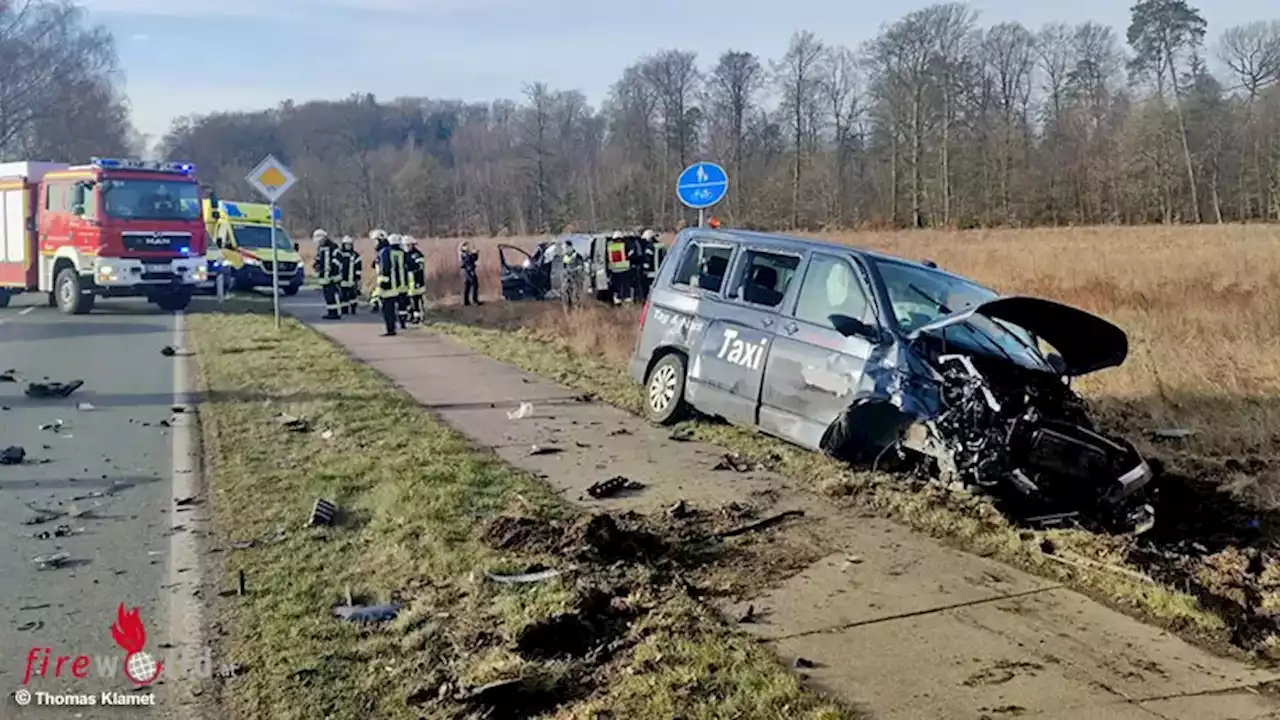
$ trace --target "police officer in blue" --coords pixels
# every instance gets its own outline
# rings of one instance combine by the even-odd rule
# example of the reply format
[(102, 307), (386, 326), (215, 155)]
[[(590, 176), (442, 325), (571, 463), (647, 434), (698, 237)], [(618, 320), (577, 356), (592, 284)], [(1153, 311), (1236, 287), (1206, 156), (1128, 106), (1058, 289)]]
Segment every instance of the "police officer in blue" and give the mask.
[(381, 309), (385, 327), (384, 338), (397, 335), (396, 325), (405, 326), (404, 319), (401, 313), (401, 308), (408, 290), (408, 281), (404, 251), (397, 245), (393, 245), (386, 236), (382, 236), (377, 238), (377, 276)]

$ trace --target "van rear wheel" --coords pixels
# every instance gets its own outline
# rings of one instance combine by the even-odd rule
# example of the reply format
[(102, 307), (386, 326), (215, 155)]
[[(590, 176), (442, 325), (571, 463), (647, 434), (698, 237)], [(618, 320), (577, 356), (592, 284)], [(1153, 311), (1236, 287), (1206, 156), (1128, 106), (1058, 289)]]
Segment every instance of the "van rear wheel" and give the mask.
[(688, 413), (684, 397), (686, 374), (686, 362), (681, 354), (673, 353), (663, 357), (653, 368), (649, 374), (645, 388), (645, 415), (650, 421), (664, 425), (671, 425), (682, 419)]

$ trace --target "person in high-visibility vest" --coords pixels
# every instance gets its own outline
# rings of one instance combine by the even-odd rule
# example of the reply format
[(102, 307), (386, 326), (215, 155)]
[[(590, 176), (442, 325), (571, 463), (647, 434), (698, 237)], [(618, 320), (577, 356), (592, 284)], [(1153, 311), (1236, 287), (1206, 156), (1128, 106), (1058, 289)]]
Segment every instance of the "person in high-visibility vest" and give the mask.
[(341, 278), (341, 263), (337, 247), (324, 229), (316, 229), (312, 236), (317, 245), (314, 269), (323, 294), (326, 310), (325, 319), (340, 319), (339, 283)]
[(379, 265), (380, 253), (377, 248), (381, 248), (387, 241), (387, 236), (386, 232), (380, 229), (374, 229), (369, 232), (369, 239), (375, 243), (375, 252), (371, 261), (372, 265), (373, 274), (375, 278), (369, 293), (371, 312), (378, 315), (381, 311), (381, 291), (380, 284), (376, 278), (379, 274)]
[(385, 326), (384, 337), (396, 336), (397, 321), (401, 328), (405, 327), (404, 319), (399, 310), (408, 286), (404, 251), (399, 246), (391, 243), (388, 237), (378, 240), (378, 282), (380, 290), (381, 308)]
[(609, 283), (615, 303), (620, 301), (623, 294), (627, 272), (630, 266), (626, 244), (621, 231), (615, 231), (606, 244), (606, 266), (609, 276)]
[(360, 292), (360, 284), (362, 276), (362, 258), (354, 247), (354, 239), (348, 235), (343, 235), (338, 252), (341, 267), (339, 301), (342, 315), (350, 315), (356, 312), (357, 302)]
[(416, 238), (404, 234), (402, 241), (404, 247), (409, 284), (408, 291), (408, 304), (407, 311), (411, 322), (421, 324), (425, 318), (424, 300), (426, 285), (426, 277), (425, 256), (417, 246)]

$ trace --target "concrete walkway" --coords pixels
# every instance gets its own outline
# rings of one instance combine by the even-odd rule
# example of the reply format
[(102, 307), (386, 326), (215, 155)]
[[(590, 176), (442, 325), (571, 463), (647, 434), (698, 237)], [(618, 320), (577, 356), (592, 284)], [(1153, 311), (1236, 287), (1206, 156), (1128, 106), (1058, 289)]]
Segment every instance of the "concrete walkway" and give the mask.
[[(586, 487), (609, 476), (624, 475), (644, 481), (647, 491), (627, 498), (590, 503), (599, 510), (653, 512), (682, 499), (696, 507), (712, 507), (749, 497), (772, 497), (775, 511), (797, 508), (807, 513), (796, 531), (806, 535), (818, 561), (751, 603), (762, 621), (739, 626), (756, 634), (788, 662), (804, 657), (813, 666), (803, 671), (816, 686), (883, 719), (943, 719), (1244, 720), (1280, 716), (1280, 703), (1253, 689), (1280, 676), (1213, 655), (1053, 583), (986, 559), (955, 551), (889, 521), (850, 516), (784, 478), (764, 472), (745, 474), (712, 471), (724, 452), (708, 445), (671, 442), (666, 432), (615, 408), (577, 400), (578, 393), (475, 353), (446, 338), (419, 330), (383, 339), (375, 317), (366, 316), (312, 325), (400, 386), (452, 426), (516, 466), (538, 474), (571, 498), (582, 498)], [(301, 298), (288, 304), (291, 311), (308, 323), (321, 314), (312, 300)], [(567, 450), (558, 454), (529, 456), (530, 445), (552, 443)], [(507, 415), (524, 401), (534, 404), (533, 416), (513, 422)]]

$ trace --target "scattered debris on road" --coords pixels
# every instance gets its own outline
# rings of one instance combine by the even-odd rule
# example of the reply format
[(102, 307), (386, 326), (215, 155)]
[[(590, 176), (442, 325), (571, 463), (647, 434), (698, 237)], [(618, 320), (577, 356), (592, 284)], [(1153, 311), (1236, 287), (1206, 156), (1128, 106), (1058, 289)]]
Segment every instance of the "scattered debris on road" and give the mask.
[(61, 429), (64, 425), (64, 421), (61, 419), (57, 419), (50, 423), (45, 423), (39, 426), (40, 431), (52, 431), (56, 433), (61, 431)]
[(338, 510), (336, 505), (328, 501), (318, 498), (315, 502), (308, 522), (308, 526), (327, 526), (333, 524), (337, 514)]
[(14, 383), (18, 382), (17, 373), (17, 369), (8, 369), (0, 373), (0, 382), (7, 383)]
[(536, 444), (531, 446), (528, 456), (554, 455), (563, 452), (563, 449), (555, 446), (541, 446)]
[(325, 430), (320, 435), (322, 439), (327, 440), (331, 440), (335, 435), (332, 430)]
[(200, 505), (203, 502), (199, 496), (190, 496), (175, 499), (175, 506), (180, 507), (191, 507)]
[(680, 520), (690, 517), (693, 513), (684, 500), (679, 500), (667, 509), (667, 516), (674, 520)]
[(166, 345), (159, 351), (163, 356), (168, 357), (189, 356), (193, 354), (190, 351), (182, 348), (178, 348), (170, 345)]
[(34, 534), (33, 537), (38, 540), (47, 540), (51, 538), (61, 538), (79, 534), (84, 532), (84, 528), (73, 528), (68, 525), (60, 525), (55, 528), (52, 534), (48, 531), (41, 531)]
[(590, 496), (595, 499), (602, 499), (615, 497), (626, 492), (641, 490), (645, 485), (620, 475), (596, 483), (589, 487), (586, 492)]
[(618, 428), (606, 434), (611, 437), (629, 435), (631, 434), (629, 430), (625, 428)]
[(21, 464), (25, 461), (26, 453), (25, 449), (21, 446), (9, 446), (0, 451), (0, 465), (14, 465)]
[(78, 379), (67, 383), (55, 381), (28, 383), (25, 393), (28, 397), (37, 398), (63, 398), (68, 396), (83, 385), (84, 381)]
[(528, 402), (522, 402), (516, 410), (507, 412), (507, 415), (510, 420), (521, 420), (532, 416), (534, 412), (534, 407), (532, 403)]
[(32, 562), (37, 565), (39, 570), (51, 569), (55, 569), (64, 565), (70, 558), (69, 554), (64, 552), (51, 553), (53, 554), (40, 555), (32, 558)]
[(729, 538), (766, 529), (782, 522), (787, 519), (795, 517), (802, 517), (806, 514), (801, 510), (788, 510), (767, 517), (749, 524), (717, 533), (718, 538)]
[(44, 622), (39, 620), (34, 621), (29, 621), (17, 627), (18, 632), (38, 631), (44, 629)]
[(287, 430), (294, 432), (305, 432), (310, 430), (310, 425), (305, 419), (284, 413), (281, 413), (274, 418), (276, 422)]
[(77, 411), (92, 411), (97, 408), (89, 402), (82, 402), (77, 404)]

